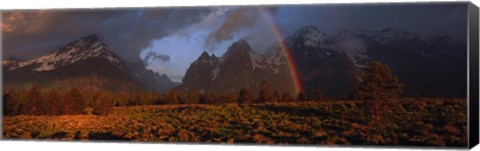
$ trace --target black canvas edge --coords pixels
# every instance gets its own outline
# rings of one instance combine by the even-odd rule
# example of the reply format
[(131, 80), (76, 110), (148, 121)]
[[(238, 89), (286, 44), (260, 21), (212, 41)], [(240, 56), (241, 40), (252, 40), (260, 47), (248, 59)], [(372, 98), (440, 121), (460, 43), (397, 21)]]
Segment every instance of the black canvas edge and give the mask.
[[(3, 140), (3, 114), (4, 116), (3, 107), (4, 103), (3, 98), (3, 65), (1, 65), (0, 68), (0, 80), (1, 78), (0, 85), (0, 120), (0, 141)], [(3, 39), (2, 34), (3, 32), (1, 28), (0, 31), (0, 61), (3, 61)], [(1, 10), (0, 11), (0, 22), (4, 21), (2, 19), (3, 14)]]
[(477, 6), (471, 2), (469, 2), (468, 7), (468, 19), (467, 29), (468, 35), (467, 39), (468, 47), (468, 74), (468, 98), (468, 147), (471, 149), (479, 143), (479, 94), (479, 10)]

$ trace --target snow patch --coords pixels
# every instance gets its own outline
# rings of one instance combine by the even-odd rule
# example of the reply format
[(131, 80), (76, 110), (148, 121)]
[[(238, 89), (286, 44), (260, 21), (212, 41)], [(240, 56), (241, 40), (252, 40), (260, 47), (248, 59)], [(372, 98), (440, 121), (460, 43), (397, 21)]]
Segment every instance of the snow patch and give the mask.
[(212, 75), (211, 81), (213, 81), (217, 76), (220, 70), (220, 68), (218, 64), (213, 70), (212, 72), (213, 76)]
[(321, 47), (323, 43), (325, 43), (328, 39), (328, 37), (322, 33), (312, 30), (308, 30), (310, 31), (303, 36), (305, 36), (304, 39), (305, 40), (304, 43), (305, 46), (316, 47)]
[(367, 60), (371, 59), (367, 54), (366, 45), (362, 40), (354, 39), (350, 40), (345, 40), (339, 43), (339, 46), (341, 50), (343, 50), (348, 57), (349, 58), (353, 61), (354, 65), (358, 68), (366, 68), (367, 66)]
[[(84, 46), (89, 46), (82, 40), (78, 40), (74, 45), (74, 47), (65, 47), (48, 54), (31, 60), (17, 63), (19, 65), (11, 69), (11, 70), (24, 67), (26, 66), (35, 65), (34, 71), (42, 72), (43, 71), (50, 71), (56, 69), (58, 66), (72, 64), (78, 61), (90, 58), (92, 57), (105, 58), (122, 69), (120, 65), (120, 61), (115, 57), (113, 55), (108, 49), (102, 42), (95, 42), (87, 48), (84, 48)], [(65, 48), (67, 50), (61, 50)]]
[(254, 52), (249, 52), (250, 54), (250, 58), (252, 63), (252, 67), (253, 69), (258, 68), (263, 68), (267, 67), (266, 65), (261, 63), (264, 58), (261, 55), (253, 53)]

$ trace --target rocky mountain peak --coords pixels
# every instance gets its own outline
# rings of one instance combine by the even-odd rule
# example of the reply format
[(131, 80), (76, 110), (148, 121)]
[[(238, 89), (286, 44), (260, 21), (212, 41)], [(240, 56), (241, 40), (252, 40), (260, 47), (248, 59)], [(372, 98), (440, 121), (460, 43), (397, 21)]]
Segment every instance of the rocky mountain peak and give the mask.
[(213, 55), (211, 56), (205, 51), (197, 58), (198, 59), (191, 64), (200, 65), (207, 64), (208, 66), (212, 66), (218, 63), (218, 58), (217, 58)]
[(199, 58), (204, 59), (210, 59), (210, 55), (205, 51), (203, 51)]
[(27, 85), (31, 82), (35, 83), (42, 82), (46, 86), (54, 86), (59, 89), (71, 87), (73, 85), (60, 85), (62, 88), (58, 87), (58, 79), (71, 80), (75, 81), (79, 80), (78, 85), (82, 85), (86, 82), (92, 82), (90, 78), (97, 79), (103, 79), (103, 82), (98, 83), (94, 82), (88, 84), (98, 88), (112, 90), (112, 91), (137, 90), (141, 91), (145, 90), (161, 92), (165, 92), (176, 85), (166, 76), (161, 76), (151, 70), (146, 69), (144, 65), (140, 60), (132, 62), (126, 62), (120, 58), (111, 50), (107, 44), (100, 40), (99, 36), (95, 34), (90, 34), (72, 42), (58, 49), (52, 51), (40, 57), (25, 61), (5, 60), (2, 62), (6, 73), (7, 81), (14, 86), (18, 86)]
[(289, 44), (292, 45), (301, 45), (311, 47), (322, 47), (332, 39), (331, 37), (317, 29), (316, 27), (312, 26), (305, 26), (297, 31), (291, 36), (286, 39)]
[(250, 58), (250, 54), (252, 51), (252, 49), (250, 45), (246, 40), (241, 39), (235, 42), (228, 48), (226, 53), (224, 54), (223, 58), (236, 57), (241, 57)]

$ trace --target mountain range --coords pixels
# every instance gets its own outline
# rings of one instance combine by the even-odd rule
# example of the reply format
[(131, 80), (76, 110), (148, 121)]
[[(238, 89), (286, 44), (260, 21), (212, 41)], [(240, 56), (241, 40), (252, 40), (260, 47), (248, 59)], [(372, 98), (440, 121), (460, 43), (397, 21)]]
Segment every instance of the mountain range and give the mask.
[(33, 85), (43, 89), (67, 90), (73, 87), (94, 91), (106, 90), (114, 92), (133, 92), (154, 91), (162, 93), (167, 91), (178, 84), (173, 82), (165, 75), (159, 75), (150, 70), (147, 70), (140, 60), (139, 63), (122, 61), (105, 43), (101, 41), (97, 35), (93, 34), (81, 38), (47, 54), (24, 62), (14, 58), (7, 59), (2, 62), (4, 71), (4, 88), (25, 89)]
[[(284, 43), (280, 42), (275, 43), (261, 54), (254, 50), (246, 40), (240, 40), (233, 43), (222, 56), (217, 56), (204, 52), (193, 62), (187, 70), (182, 83), (174, 83), (165, 75), (161, 75), (145, 68), (144, 64), (140, 60), (136, 62), (127, 62), (118, 57), (98, 36), (94, 34), (83, 37), (45, 55), (29, 60), (23, 61), (13, 58), (3, 60), (4, 88), (24, 89), (36, 84), (39, 88), (47, 88), (63, 90), (73, 87), (89, 90), (105, 90), (116, 92), (154, 91), (160, 93), (164, 93), (172, 89), (182, 92), (197, 91), (204, 93), (238, 93), (240, 89), (247, 88), (257, 95), (260, 90), (262, 81), (268, 81), (271, 90), (280, 93), (287, 92), (295, 96), (295, 85), (292, 81), (292, 73), (289, 64), (295, 65), (298, 78), (304, 92), (311, 95), (319, 90), (329, 97), (346, 98), (360, 85), (363, 72), (371, 61), (379, 61), (389, 66), (393, 72), (405, 86), (403, 95), (414, 97), (466, 97), (466, 70), (467, 64), (466, 43), (443, 36), (424, 39), (415, 34), (400, 29), (388, 28), (378, 31), (360, 30), (344, 30), (334, 37), (328, 35), (313, 26), (305, 26), (284, 39)], [(293, 62), (289, 62), (289, 56)]]
[(173, 88), (181, 92), (185, 92), (191, 90), (199, 91), (202, 93), (235, 93), (243, 88), (247, 88), (254, 92), (260, 91), (260, 86), (262, 81), (267, 81), (271, 87), (280, 92), (293, 92), (294, 88), (286, 60), (279, 48), (268, 57), (254, 53), (248, 43), (244, 40), (239, 40), (231, 45), (226, 53), (221, 57), (216, 57), (214, 54), (210, 55), (206, 52), (203, 52), (199, 58), (191, 64), (185, 75), (182, 83), (178, 86)]
[[(371, 61), (379, 61), (389, 66), (393, 72), (405, 86), (403, 95), (413, 97), (466, 97), (466, 46), (465, 42), (454, 40), (447, 36), (443, 36), (426, 39), (422, 39), (417, 35), (400, 29), (388, 28), (379, 31), (357, 30), (346, 30), (341, 32), (335, 37), (329, 36), (313, 26), (305, 26), (286, 38), (285, 42), (297, 69), (297, 74), (304, 92), (311, 95), (318, 91), (323, 92), (325, 96), (344, 98), (350, 96), (355, 89), (359, 86), (363, 72)], [(202, 92), (236, 92), (243, 88), (247, 88), (255, 92), (259, 92), (261, 81), (267, 81), (272, 89), (281, 93), (285, 92), (294, 93), (294, 85), (290, 82), (292, 78), (289, 74), (288, 61), (280, 43), (275, 44), (264, 54), (255, 53), (246, 40), (239, 40), (231, 45), (223, 56), (217, 57), (204, 52), (197, 60), (192, 63), (185, 76), (182, 83), (173, 89), (183, 91), (196, 90)]]

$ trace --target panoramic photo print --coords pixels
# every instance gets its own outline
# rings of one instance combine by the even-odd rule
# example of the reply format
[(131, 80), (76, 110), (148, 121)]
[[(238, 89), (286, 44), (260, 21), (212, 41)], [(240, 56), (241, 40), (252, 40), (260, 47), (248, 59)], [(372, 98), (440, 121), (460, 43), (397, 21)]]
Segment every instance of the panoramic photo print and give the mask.
[(467, 3), (434, 3), (412, 4), (353, 4), (187, 7), (21, 10), (1, 11), (2, 69), (2, 139), (13, 140), (58, 141), (94, 141), (174, 143), (249, 144), (340, 145), (370, 145), (420, 147), (468, 147), (467, 104)]

